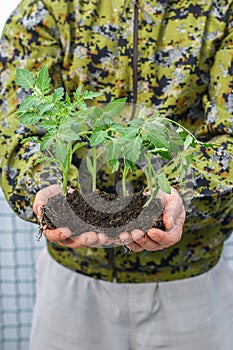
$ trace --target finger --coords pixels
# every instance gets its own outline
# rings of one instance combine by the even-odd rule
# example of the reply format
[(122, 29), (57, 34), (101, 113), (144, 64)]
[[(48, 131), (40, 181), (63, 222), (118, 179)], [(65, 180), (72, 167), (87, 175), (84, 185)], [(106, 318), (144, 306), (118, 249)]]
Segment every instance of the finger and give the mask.
[(163, 231), (159, 229), (151, 228), (153, 229), (148, 230), (147, 235), (155, 242), (160, 245), (160, 249), (162, 249), (166, 247), (168, 247), (175, 244), (181, 239), (182, 233), (182, 229), (178, 228), (176, 226), (170, 231)]
[(64, 227), (64, 228), (46, 229), (43, 232), (43, 233), (47, 240), (48, 240), (51, 242), (57, 242), (55, 241), (61, 242), (65, 240), (71, 236), (72, 234), (72, 233), (68, 228)]
[(68, 247), (74, 249), (81, 247), (92, 247), (96, 244), (98, 240), (98, 236), (97, 233), (91, 231), (89, 232), (85, 232), (78, 236), (73, 236), (61, 242), (59, 242), (60, 245)]
[(162, 235), (161, 233), (161, 243), (167, 246), (169, 246), (176, 243), (181, 240), (183, 230), (183, 226), (185, 221), (185, 218), (186, 214), (184, 210), (172, 223), (171, 228), (168, 230), (167, 228), (166, 233), (168, 234)]
[(173, 219), (174, 212), (172, 215), (167, 209), (165, 212), (164, 210), (163, 217), (163, 223), (166, 230), (167, 231), (171, 230), (174, 226), (174, 217)]
[(97, 243), (100, 245), (104, 245), (108, 243), (109, 239), (104, 233), (98, 233), (97, 235), (98, 239)]
[(175, 189), (172, 189), (172, 191), (171, 195), (165, 195), (164, 198), (164, 203), (163, 222), (165, 227), (167, 231), (171, 230), (180, 216), (185, 220), (185, 210), (182, 199), (181, 198), (178, 193)]
[(131, 242), (133, 243), (126, 244), (126, 245), (130, 250), (134, 252), (138, 252), (143, 250), (143, 248), (135, 242)]
[(144, 232), (140, 230), (135, 230), (132, 232), (132, 236), (135, 242), (139, 245), (144, 249), (149, 251), (153, 251), (163, 249), (163, 248), (159, 243), (154, 240), (153, 240), (146, 234), (144, 234)]
[(131, 243), (133, 240), (131, 234), (129, 232), (125, 231), (125, 232), (120, 233), (119, 238), (121, 243), (124, 245)]
[(42, 189), (41, 190), (37, 192), (34, 203), (33, 204), (33, 209), (34, 213), (38, 216), (41, 216), (41, 208), (43, 205), (47, 204), (48, 198), (52, 197), (54, 195), (61, 193), (61, 189), (59, 185), (55, 185), (55, 184)]
[(164, 212), (163, 217), (163, 222), (165, 227), (167, 231), (171, 230), (174, 226), (175, 225), (182, 222), (182, 224), (184, 223), (186, 214), (185, 211), (183, 204), (180, 203), (174, 206), (173, 202), (172, 204), (168, 205)]
[(61, 193), (61, 191), (62, 191), (60, 186), (56, 184), (52, 185), (50, 185), (44, 188), (37, 192), (38, 201), (39, 200), (43, 199), (42, 200), (46, 197), (47, 198), (49, 198), (57, 194)]
[(44, 204), (45, 206), (45, 201), (35, 201), (33, 205), (33, 210), (36, 215), (37, 215), (38, 219), (41, 219), (42, 217), (42, 209), (41, 209)]
[(144, 232), (142, 230), (136, 229), (131, 232), (131, 234), (132, 242), (128, 244), (125, 245), (131, 250), (135, 252), (138, 252), (143, 250), (143, 248), (134, 240), (137, 238), (144, 235)]
[(88, 246), (95, 247), (110, 247), (110, 246), (114, 247), (115, 243), (116, 245), (120, 242), (119, 241), (117, 238), (113, 238), (109, 237), (103, 233), (97, 233), (97, 237), (98, 239), (91, 245)]
[(70, 248), (75, 249), (82, 247), (85, 247), (81, 244), (79, 243), (81, 242), (76, 241), (72, 238), (73, 239), (69, 238), (61, 242), (58, 242), (59, 245)]
[(80, 235), (73, 238), (75, 242), (77, 242), (81, 244), (83, 246), (90, 246), (90, 247), (98, 241), (98, 236), (96, 232), (90, 231), (80, 234)]

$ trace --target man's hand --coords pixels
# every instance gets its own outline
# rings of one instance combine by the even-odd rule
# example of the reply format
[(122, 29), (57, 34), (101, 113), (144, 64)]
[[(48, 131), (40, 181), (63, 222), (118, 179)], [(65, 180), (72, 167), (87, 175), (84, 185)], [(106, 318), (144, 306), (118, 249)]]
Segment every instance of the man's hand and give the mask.
[[(75, 249), (83, 246), (87, 247), (91, 247), (95, 246), (96, 247), (105, 245), (109, 245), (113, 243), (113, 240), (108, 239), (108, 237), (102, 233), (90, 232), (86, 232), (77, 237), (73, 237), (71, 232), (69, 228), (65, 227), (58, 228), (54, 229), (49, 229), (44, 227), (43, 231), (43, 235), (51, 242), (57, 242), (61, 245)], [(49, 198), (60, 193), (61, 193), (61, 189), (59, 185), (51, 185), (39, 191), (36, 195), (35, 200), (33, 206), (33, 210), (37, 217), (41, 225), (42, 214), (41, 209), (42, 206), (47, 204)]]
[[(166, 231), (154, 228), (149, 229), (146, 233), (138, 229), (133, 230), (131, 233), (127, 232), (124, 232), (119, 235), (119, 239), (110, 239), (104, 233), (88, 232), (83, 233), (75, 238), (67, 227), (63, 227), (54, 229), (49, 229), (45, 227), (43, 231), (44, 236), (51, 242), (58, 242), (60, 245), (75, 249), (81, 247), (96, 247), (112, 245), (126, 245), (130, 250), (135, 251), (147, 250), (150, 251), (160, 250), (170, 246), (178, 242), (181, 238), (183, 225), (185, 220), (185, 211), (182, 200), (177, 191), (172, 188), (171, 195), (167, 194), (160, 190), (157, 197), (161, 199), (163, 207), (163, 221)], [(57, 194), (61, 193), (61, 188), (57, 185), (51, 185), (41, 190), (37, 193), (33, 207), (33, 209), (39, 220), (41, 222), (42, 213), (41, 212), (41, 207), (46, 204), (49, 198)]]
[(144, 250), (153, 251), (160, 250), (172, 246), (180, 240), (182, 235), (182, 231), (186, 215), (184, 206), (181, 198), (176, 190), (172, 187), (171, 194), (167, 194), (160, 190), (158, 193), (157, 197), (160, 198), (163, 206), (163, 223), (166, 231), (159, 229), (153, 228), (149, 229), (146, 233), (138, 229), (133, 230), (131, 233), (125, 232), (120, 235), (120, 240), (125, 243), (128, 248), (133, 251), (140, 251)]

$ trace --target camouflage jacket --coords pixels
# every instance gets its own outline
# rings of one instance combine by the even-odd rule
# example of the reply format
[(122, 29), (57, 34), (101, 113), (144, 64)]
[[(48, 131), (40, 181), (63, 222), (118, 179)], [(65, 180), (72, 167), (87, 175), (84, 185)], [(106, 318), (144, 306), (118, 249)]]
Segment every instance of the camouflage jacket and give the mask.
[[(44, 186), (56, 182), (59, 175), (56, 169), (34, 164), (38, 149), (37, 144), (21, 144), (20, 139), (30, 134), (38, 134), (38, 128), (26, 128), (21, 125), (14, 113), (24, 94), (15, 84), (16, 67), (38, 70), (45, 64), (50, 71), (53, 87), (63, 86), (69, 94), (81, 85), (91, 90), (104, 92), (101, 102), (124, 96), (131, 102), (157, 109), (162, 116), (167, 116), (180, 122), (202, 140), (213, 141), (218, 145), (213, 149), (197, 149), (193, 166), (193, 191), (187, 210), (187, 217), (181, 241), (169, 248), (155, 252), (144, 251), (132, 254), (119, 247), (109, 249), (85, 248), (74, 250), (48, 243), (49, 252), (60, 263), (68, 268), (103, 280), (123, 282), (137, 282), (164, 281), (190, 277), (205, 272), (216, 264), (221, 253), (223, 243), (233, 230), (233, 167), (232, 162), (233, 144), (233, 6), (230, 0), (193, 1), (131, 0), (23, 0), (8, 20), (3, 33), (0, 49), (1, 92), (0, 182), (6, 197), (14, 211), (25, 220), (36, 221), (32, 211), (32, 205), (36, 192)], [(167, 172), (172, 184), (182, 192), (181, 184), (177, 183), (174, 175), (169, 174), (169, 166)], [(76, 175), (75, 164), (71, 176), (71, 183)], [(80, 152), (77, 157), (83, 157)]]

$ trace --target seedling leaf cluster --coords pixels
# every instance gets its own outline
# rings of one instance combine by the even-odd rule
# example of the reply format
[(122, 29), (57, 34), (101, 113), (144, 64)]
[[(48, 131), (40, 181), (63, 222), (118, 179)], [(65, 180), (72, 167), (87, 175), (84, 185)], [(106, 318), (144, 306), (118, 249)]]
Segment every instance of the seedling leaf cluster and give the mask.
[(193, 158), (181, 151), (200, 144), (209, 147), (199, 141), (186, 129), (178, 123), (167, 118), (163, 118), (156, 112), (148, 115), (146, 108), (141, 108), (136, 118), (131, 120), (127, 114), (130, 109), (126, 102), (126, 98), (115, 99), (105, 105), (90, 105), (89, 101), (95, 99), (101, 95), (100, 93), (84, 90), (80, 86), (71, 97), (60, 87), (51, 92), (50, 83), (51, 79), (45, 65), (37, 75), (25, 69), (17, 68), (16, 82), (19, 86), (27, 91), (27, 96), (23, 99), (16, 113), (24, 126), (32, 126), (36, 125), (44, 131), (42, 136), (32, 136), (25, 138), (22, 142), (34, 141), (40, 144), (40, 151), (44, 154), (35, 163), (53, 160), (61, 170), (63, 178), (62, 190), (65, 196), (67, 192), (68, 178), (72, 162), (72, 155), (82, 147), (88, 144), (91, 150), (91, 156), (87, 156), (86, 161), (87, 168), (92, 177), (92, 190), (96, 191), (97, 163), (98, 158), (105, 150), (106, 156), (106, 161), (111, 168), (113, 172), (121, 171), (123, 195), (127, 195), (126, 180), (129, 172), (133, 173), (137, 167), (138, 162), (144, 159), (145, 163), (143, 170), (147, 179), (147, 185), (145, 189), (150, 195), (147, 205), (154, 199), (159, 189), (170, 194), (170, 184), (162, 169), (158, 170), (153, 165), (153, 157), (159, 157), (164, 161), (170, 161), (177, 158), (172, 171), (180, 170), (180, 178), (184, 177)]

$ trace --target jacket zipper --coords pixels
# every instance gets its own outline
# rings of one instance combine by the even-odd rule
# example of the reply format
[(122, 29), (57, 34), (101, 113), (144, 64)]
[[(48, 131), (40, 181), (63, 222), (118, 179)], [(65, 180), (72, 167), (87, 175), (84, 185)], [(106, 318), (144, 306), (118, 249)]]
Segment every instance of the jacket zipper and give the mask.
[(138, 74), (138, 0), (135, 0), (134, 5), (134, 27), (133, 46), (133, 55), (132, 59), (133, 71), (133, 113), (132, 111), (131, 119), (133, 119), (136, 111), (137, 99), (137, 94)]
[[(133, 110), (132, 112), (131, 119), (133, 119), (136, 111), (137, 99), (137, 90), (138, 70), (138, 0), (135, 0), (134, 5), (134, 25), (133, 46), (133, 55), (132, 59), (133, 71)], [(106, 248), (106, 252), (108, 257), (109, 265), (113, 272), (112, 273), (112, 282), (117, 282), (117, 271), (114, 265), (114, 248)]]
[(137, 89), (138, 71), (138, 0), (135, 0), (134, 7), (134, 28), (133, 47), (133, 102), (136, 106), (137, 102)]

